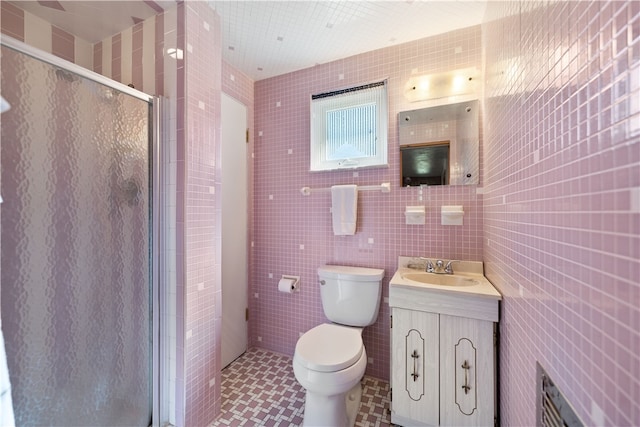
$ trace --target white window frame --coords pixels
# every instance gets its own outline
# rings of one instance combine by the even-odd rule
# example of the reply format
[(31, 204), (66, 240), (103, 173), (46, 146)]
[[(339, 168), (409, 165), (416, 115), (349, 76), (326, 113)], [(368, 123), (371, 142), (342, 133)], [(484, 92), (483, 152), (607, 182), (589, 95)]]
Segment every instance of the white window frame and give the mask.
[[(387, 80), (346, 89), (316, 95), (312, 95), (310, 103), (311, 120), (310, 133), (310, 172), (344, 169), (353, 169), (377, 167), (388, 167), (388, 103)], [(327, 113), (339, 110), (352, 108), (375, 103), (376, 107), (375, 140), (375, 155), (365, 157), (349, 158), (345, 157), (333, 160), (327, 159)]]

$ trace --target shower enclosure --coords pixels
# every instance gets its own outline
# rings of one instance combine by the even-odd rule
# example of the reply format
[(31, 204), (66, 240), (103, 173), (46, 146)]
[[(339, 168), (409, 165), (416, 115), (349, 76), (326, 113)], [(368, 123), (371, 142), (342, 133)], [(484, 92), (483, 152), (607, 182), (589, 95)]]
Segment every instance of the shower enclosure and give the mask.
[(0, 205), (1, 285), (1, 317), (17, 425), (90, 426), (147, 426), (152, 423), (157, 375), (157, 312), (153, 313), (158, 300), (156, 246), (152, 229), (157, 220), (154, 214), (154, 180), (153, 98), (2, 36), (1, 95), (12, 107), (0, 116), (0, 193), (4, 202)]

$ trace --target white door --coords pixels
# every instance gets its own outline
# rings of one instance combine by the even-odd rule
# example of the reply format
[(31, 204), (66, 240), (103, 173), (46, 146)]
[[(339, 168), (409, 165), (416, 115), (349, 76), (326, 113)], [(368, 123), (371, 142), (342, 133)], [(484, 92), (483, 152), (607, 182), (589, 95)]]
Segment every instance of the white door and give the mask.
[(222, 179), (221, 210), (222, 234), (222, 367), (226, 366), (247, 350), (248, 338), (246, 312), (248, 301), (248, 255), (247, 251), (248, 205), (247, 150), (246, 146), (247, 114), (246, 106), (223, 93), (221, 101), (221, 126), (222, 148), (221, 161)]

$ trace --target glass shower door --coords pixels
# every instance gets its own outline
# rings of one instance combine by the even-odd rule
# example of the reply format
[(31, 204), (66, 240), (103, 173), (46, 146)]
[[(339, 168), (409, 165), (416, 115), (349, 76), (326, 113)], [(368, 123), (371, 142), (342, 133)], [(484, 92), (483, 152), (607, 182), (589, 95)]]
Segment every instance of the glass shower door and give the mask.
[(90, 426), (148, 426), (152, 420), (152, 346), (150, 225), (150, 103), (2, 45), (1, 92), (12, 108), (1, 116), (0, 164), (1, 194), (4, 201), (0, 206), (1, 284), (1, 315), (17, 425)]

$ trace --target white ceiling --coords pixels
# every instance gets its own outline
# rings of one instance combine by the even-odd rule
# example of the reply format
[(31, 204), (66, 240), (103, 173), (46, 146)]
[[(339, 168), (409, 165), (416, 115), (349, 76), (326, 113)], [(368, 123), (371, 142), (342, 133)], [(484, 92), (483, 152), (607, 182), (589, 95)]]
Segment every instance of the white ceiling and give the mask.
[[(253, 79), (259, 80), (343, 58), (357, 54), (479, 24), (483, 21), (486, 1), (417, 1), (410, 0), (372, 1), (368, 0), (276, 1), (247, 0), (233, 1), (209, 1), (209, 5), (221, 16), (224, 59)], [(175, 1), (77, 1), (62, 0), (55, 2), (16, 1), (12, 3), (92, 43), (103, 39), (132, 26), (135, 20), (145, 19), (155, 14), (159, 8), (167, 9), (175, 6)], [(60, 4), (64, 11), (50, 7), (56, 3)]]

